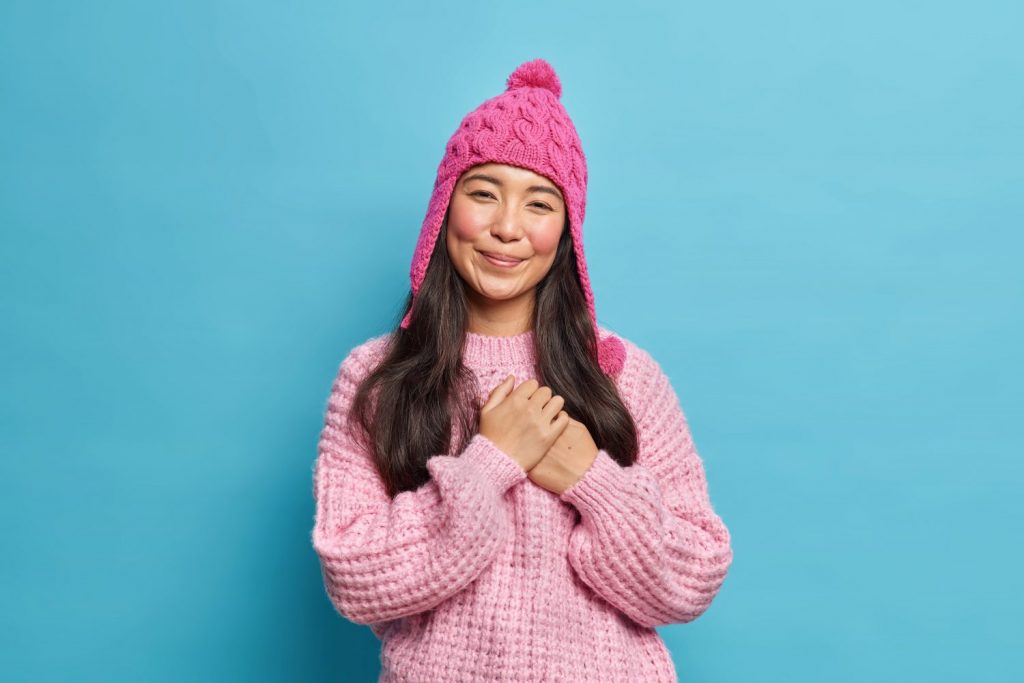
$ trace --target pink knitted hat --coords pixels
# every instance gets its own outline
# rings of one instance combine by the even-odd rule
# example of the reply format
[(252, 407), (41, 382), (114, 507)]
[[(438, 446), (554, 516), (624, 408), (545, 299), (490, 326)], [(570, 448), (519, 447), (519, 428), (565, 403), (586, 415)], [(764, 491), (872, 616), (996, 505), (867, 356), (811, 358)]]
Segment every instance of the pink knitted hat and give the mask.
[[(465, 169), (484, 163), (501, 163), (525, 168), (546, 177), (559, 187), (567, 203), (568, 221), (578, 267), (578, 274), (595, 332), (599, 335), (593, 296), (584, 255), (582, 226), (584, 221), (588, 175), (586, 161), (576, 129), (560, 100), (561, 83), (552, 66), (543, 59), (534, 59), (518, 66), (507, 79), (505, 92), (485, 101), (465, 116), (447, 143), (446, 152), (438, 167), (435, 184), (413, 257), (410, 273), (414, 299), (422, 283), (456, 182)], [(611, 333), (603, 339), (598, 339), (598, 361), (604, 373), (615, 375), (622, 369), (626, 352), (621, 340)], [(411, 306), (401, 322), (402, 329), (408, 327), (412, 310)]]

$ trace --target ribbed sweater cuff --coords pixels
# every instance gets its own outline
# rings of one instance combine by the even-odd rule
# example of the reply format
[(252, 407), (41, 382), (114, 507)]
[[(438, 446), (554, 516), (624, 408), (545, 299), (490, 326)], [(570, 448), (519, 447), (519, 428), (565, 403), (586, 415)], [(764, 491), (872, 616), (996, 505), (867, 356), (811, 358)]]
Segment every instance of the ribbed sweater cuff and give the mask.
[(571, 486), (560, 494), (560, 499), (572, 504), (582, 512), (598, 509), (615, 499), (615, 492), (622, 488), (620, 482), (625, 470), (603, 449), (599, 449), (597, 456), (585, 474)]
[(458, 458), (469, 462), (482, 473), (484, 477), (495, 485), (500, 493), (504, 493), (515, 484), (526, 479), (528, 475), (513, 458), (503, 451), (484, 435), (476, 433)]

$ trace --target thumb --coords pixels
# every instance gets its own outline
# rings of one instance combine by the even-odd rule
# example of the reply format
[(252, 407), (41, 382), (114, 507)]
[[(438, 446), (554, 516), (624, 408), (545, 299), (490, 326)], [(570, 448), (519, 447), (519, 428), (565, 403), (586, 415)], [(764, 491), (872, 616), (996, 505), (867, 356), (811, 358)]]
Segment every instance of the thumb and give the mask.
[(514, 384), (514, 375), (509, 374), (502, 382), (492, 389), (485, 404), (481, 407), (481, 411), (487, 411), (501, 403), (508, 394), (512, 391)]

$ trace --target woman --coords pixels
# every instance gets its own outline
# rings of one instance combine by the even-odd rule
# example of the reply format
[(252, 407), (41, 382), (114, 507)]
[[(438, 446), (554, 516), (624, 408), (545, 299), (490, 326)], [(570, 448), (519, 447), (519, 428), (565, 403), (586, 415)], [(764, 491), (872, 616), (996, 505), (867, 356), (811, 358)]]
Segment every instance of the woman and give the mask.
[(413, 258), (410, 292), (402, 321), (393, 332), (370, 339), (351, 351), (341, 364), (330, 395), (314, 473), (316, 517), (312, 536), (329, 598), (339, 613), (356, 623), (369, 625), (382, 642), (380, 681), (457, 682), (479, 681), (645, 682), (678, 680), (670, 655), (654, 626), (692, 621), (707, 609), (733, 561), (729, 532), (710, 504), (704, 470), (669, 378), (647, 352), (598, 324), (581, 240), (588, 174), (578, 135), (560, 100), (561, 84), (550, 64), (539, 59), (522, 64), (507, 79), (505, 91), (468, 114), (448, 142)]

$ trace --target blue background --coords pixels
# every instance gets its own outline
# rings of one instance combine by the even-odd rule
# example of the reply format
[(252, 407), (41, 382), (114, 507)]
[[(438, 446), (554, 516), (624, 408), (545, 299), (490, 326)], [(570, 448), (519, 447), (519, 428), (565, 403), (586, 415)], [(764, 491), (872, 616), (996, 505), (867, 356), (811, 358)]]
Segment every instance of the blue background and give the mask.
[(735, 562), (717, 600), (700, 620), (661, 628), (683, 681), (1024, 681), (1021, 616), (1022, 452), (1024, 61), (1020, 2), (833, 2), (388, 4), (305, 2), (8, 2), (0, 10), (0, 318), (3, 322), (0, 511), (4, 519), (0, 677), (8, 681), (375, 681), (380, 646), (370, 631), (334, 613), (311, 544), (313, 462), (323, 411), (337, 365), (352, 347), (396, 323), (408, 286), (408, 265), (445, 143), (465, 113), (497, 93), (518, 63), (541, 56), (555, 67), (588, 157), (590, 180), (586, 235), (599, 321), (649, 350), (672, 377), (707, 469), (712, 501), (734, 536)]

